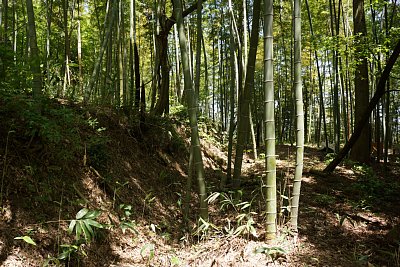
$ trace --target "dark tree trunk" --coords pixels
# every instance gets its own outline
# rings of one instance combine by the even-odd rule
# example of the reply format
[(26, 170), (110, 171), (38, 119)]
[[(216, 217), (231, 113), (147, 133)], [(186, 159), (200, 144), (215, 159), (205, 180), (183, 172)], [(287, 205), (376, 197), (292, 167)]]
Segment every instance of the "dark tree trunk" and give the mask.
[[(173, 17), (169, 18), (165, 14), (161, 14), (160, 23), (161, 28), (159, 33), (155, 35), (156, 47), (157, 52), (158, 50), (158, 55), (159, 64), (156, 63), (156, 67), (154, 76), (159, 78), (161, 77), (160, 83), (157, 83), (158, 87), (159, 97), (154, 110), (154, 113), (158, 115), (167, 114), (169, 113), (169, 87), (170, 77), (169, 79), (170, 66), (168, 62), (168, 36), (171, 29), (177, 20)], [(183, 19), (192, 12), (197, 9), (197, 1), (187, 9), (182, 12)]]
[(134, 43), (134, 52), (135, 74), (135, 110), (139, 110), (140, 98), (141, 100), (140, 91), (140, 70), (139, 57), (138, 48), (136, 43)]
[[(355, 125), (360, 124), (361, 117), (364, 113), (369, 101), (368, 65), (366, 56), (362, 56), (362, 54), (364, 47), (366, 35), (366, 27), (364, 7), (364, 0), (353, 0), (354, 33), (356, 44), (356, 51), (355, 60), (360, 62), (356, 67), (354, 81), (355, 79)], [(369, 123), (365, 122), (363, 128), (360, 133), (360, 137), (356, 141), (351, 151), (350, 158), (354, 161), (364, 163), (368, 163), (370, 160), (370, 134)]]

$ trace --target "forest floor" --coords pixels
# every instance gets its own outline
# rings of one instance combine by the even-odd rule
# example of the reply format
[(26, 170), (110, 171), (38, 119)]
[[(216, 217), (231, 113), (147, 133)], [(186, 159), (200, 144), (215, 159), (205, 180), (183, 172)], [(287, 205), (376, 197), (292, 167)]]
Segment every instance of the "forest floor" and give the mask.
[(226, 170), (226, 136), (219, 135), (212, 123), (201, 120), (200, 125), (208, 192), (210, 192), (210, 222), (198, 222), (197, 217), (198, 211), (197, 182), (193, 182), (189, 219), (184, 219), (182, 213), (187, 177), (189, 129), (181, 111), (175, 117), (161, 118), (147, 117), (145, 124), (129, 120), (109, 109), (92, 109), (58, 100), (49, 100), (39, 109), (29, 97), (1, 96), (0, 101), (0, 162), (1, 187), (0, 248), (0, 266), (108, 266), (400, 266), (400, 164), (394, 156), (386, 166), (382, 163), (365, 166), (346, 161), (327, 177), (315, 175), (311, 170), (322, 170), (331, 156), (314, 147), (305, 147), (304, 171), (300, 204), (299, 235), (295, 236), (287, 226), (287, 204), (294, 170), (295, 148), (289, 145), (277, 145), (277, 174), (279, 197), (278, 236), (274, 244), (266, 244), (264, 236), (264, 217), (265, 203), (262, 197), (260, 183), (264, 170), (263, 150), (259, 153), (261, 159), (253, 160), (249, 154), (245, 156), (242, 189), (239, 193), (227, 190), (219, 192), (218, 185)]

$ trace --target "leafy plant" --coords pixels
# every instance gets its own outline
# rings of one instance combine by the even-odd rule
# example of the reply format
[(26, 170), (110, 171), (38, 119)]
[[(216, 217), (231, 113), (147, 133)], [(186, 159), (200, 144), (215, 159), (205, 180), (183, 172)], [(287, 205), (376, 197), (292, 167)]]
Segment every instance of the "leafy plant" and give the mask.
[(129, 229), (136, 234), (138, 234), (137, 230), (136, 229), (136, 225), (135, 221), (131, 219), (132, 211), (132, 205), (124, 204), (120, 204), (119, 207), (121, 211), (122, 209), (123, 214), (120, 218), (121, 223), (120, 224), (119, 226), (124, 234), (125, 234), (126, 230)]
[(90, 127), (98, 132), (102, 132), (103, 131), (107, 129), (104, 127), (98, 127), (99, 123), (97, 119), (98, 118), (92, 118), (90, 115), (88, 119), (87, 118), (87, 123)]
[(178, 197), (177, 203), (176, 203), (179, 209), (182, 208), (182, 194), (178, 192), (175, 192), (175, 193)]
[(103, 228), (103, 225), (96, 221), (101, 212), (97, 210), (90, 210), (86, 208), (83, 208), (76, 214), (75, 219), (71, 221), (68, 228), (68, 232), (75, 234), (75, 241), (71, 244), (64, 244), (60, 245), (62, 252), (55, 257), (50, 257), (44, 261), (43, 266), (60, 266), (62, 261), (66, 261), (69, 262), (72, 258), (82, 256), (87, 256), (87, 255), (84, 249), (84, 244), (90, 242), (94, 238), (95, 232), (93, 228)]
[[(255, 227), (253, 226), (255, 223), (253, 217), (252, 218), (251, 214), (256, 214), (255, 212), (251, 212), (248, 214), (240, 214), (236, 217), (238, 226), (234, 232), (233, 235), (235, 237), (240, 235), (247, 234), (247, 238), (249, 238), (250, 234), (255, 237), (257, 238), (258, 236)], [(241, 224), (242, 220), (243, 222), (245, 218), (246, 219), (244, 224)]]
[(76, 245), (64, 244), (62, 246), (61, 244), (62, 252), (58, 255), (57, 259), (62, 260), (69, 260), (73, 254), (77, 253), (80, 251), (84, 254), (82, 255), (86, 255), (87, 254), (83, 251), (85, 250), (80, 250), (80, 246)]
[(239, 190), (219, 193), (221, 192), (215, 192), (211, 194), (208, 198), (208, 202), (212, 203), (220, 197), (220, 209), (224, 210), (232, 207), (236, 214), (236, 229), (231, 226), (231, 220), (228, 219), (228, 225), (224, 227), (224, 229), (228, 235), (237, 236), (247, 234), (247, 238), (251, 236), (258, 237), (256, 230), (254, 226), (255, 222), (253, 218), (257, 213), (251, 211), (251, 202), (241, 200), (242, 194), (243, 196), (243, 191)]
[(72, 258), (78, 257), (82, 255), (83, 256), (87, 256), (87, 255), (83, 248), (82, 244), (79, 245), (75, 244), (64, 244), (60, 246), (62, 251), (62, 252), (55, 257), (49, 257), (44, 261), (43, 265), (44, 267), (51, 266), (62, 266), (61, 262), (64, 261), (70, 262)]
[(215, 192), (211, 194), (210, 195), (207, 199), (209, 204), (214, 202), (215, 201), (220, 197), (221, 199), (220, 201), (221, 205), (219, 209), (224, 210), (230, 207), (234, 209), (236, 213), (237, 212), (241, 211), (239, 210), (244, 210), (250, 207), (251, 205), (252, 204), (246, 201), (241, 201), (241, 198), (243, 194), (243, 190), (238, 190), (236, 191), (231, 191), (225, 192), (219, 193), (221, 192)]
[(211, 223), (206, 221), (202, 218), (200, 218), (198, 222), (198, 225), (196, 230), (194, 233), (194, 235), (196, 235), (202, 240), (208, 235), (211, 230), (213, 230), (219, 233), (221, 232), (219, 228), (215, 225)]
[[(114, 205), (116, 201), (116, 197), (117, 197), (119, 191), (125, 187), (125, 186), (129, 184), (129, 182), (127, 181), (123, 183), (120, 183), (118, 180), (117, 182), (116, 180), (114, 189), (113, 194), (113, 205), (112, 205), (114, 209)], [(123, 207), (124, 207), (125, 209), (130, 207), (127, 206), (122, 206)], [(121, 207), (121, 205), (120, 204), (120, 209)], [(123, 203), (122, 205), (124, 205)]]
[(157, 198), (152, 194), (154, 193), (150, 191), (147, 195), (146, 193), (145, 199), (143, 201), (143, 208), (142, 217), (144, 217), (145, 210), (146, 206), (148, 206)]
[(30, 236), (26, 235), (22, 236), (20, 236), (13, 238), (16, 240), (22, 240), (27, 243), (31, 245), (37, 246), (36, 245), (36, 244), (32, 239)]
[(68, 230), (70, 233), (74, 233), (75, 237), (76, 240), (80, 240), (80, 239), (83, 235), (85, 242), (90, 242), (94, 237), (95, 232), (94, 231), (93, 227), (98, 228), (103, 228), (103, 225), (99, 223), (95, 220), (101, 213), (100, 211), (96, 210), (89, 210), (86, 208), (82, 208), (76, 215), (76, 219), (72, 220), (70, 223)]
[(154, 244), (145, 244), (140, 251), (140, 254), (143, 259), (147, 258), (148, 265), (150, 265), (151, 260), (154, 258), (155, 254), (155, 248)]

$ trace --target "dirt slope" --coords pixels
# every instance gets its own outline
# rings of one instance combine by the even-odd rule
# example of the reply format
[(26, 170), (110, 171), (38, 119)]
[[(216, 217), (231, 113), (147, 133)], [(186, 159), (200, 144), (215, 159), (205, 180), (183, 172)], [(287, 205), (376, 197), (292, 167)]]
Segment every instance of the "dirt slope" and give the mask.
[[(188, 131), (182, 119), (163, 119), (147, 117), (143, 126), (109, 109), (88, 109), (59, 100), (48, 100), (41, 111), (29, 97), (8, 96), (0, 98), (0, 168), (2, 176), (2, 206), (0, 222), (0, 266), (39, 266), (46, 262), (56, 264), (59, 257), (70, 255), (65, 259), (59, 259), (60, 264), (70, 266), (328, 266), (399, 266), (399, 251), (400, 231), (395, 232), (400, 222), (399, 163), (392, 163), (387, 169), (377, 166), (370, 168), (353, 165), (342, 166), (330, 177), (319, 177), (308, 173), (310, 168), (322, 168), (326, 156), (315, 148), (306, 148), (305, 173), (303, 182), (300, 215), (300, 235), (295, 240), (285, 224), (285, 200), (280, 201), (279, 224), (280, 234), (275, 244), (266, 246), (263, 236), (263, 220), (264, 204), (259, 185), (263, 172), (263, 160), (246, 159), (244, 165), (243, 193), (239, 203), (233, 200), (231, 191), (221, 192), (216, 201), (210, 204), (210, 224), (196, 225), (197, 203), (196, 193), (192, 193), (191, 217), (184, 221), (181, 210), (187, 177)], [(218, 192), (218, 182), (226, 169), (226, 154), (223, 144), (210, 123), (202, 122), (201, 127), (208, 192)], [(294, 165), (294, 147), (278, 145), (278, 192), (287, 196)], [(92, 237), (90, 232), (81, 231), (80, 239), (75, 237), (76, 228), (70, 233), (67, 228), (82, 208), (92, 211), (98, 210), (101, 214), (94, 220), (102, 224), (102, 230), (92, 225), (93, 238), (85, 240), (84, 235)], [(248, 207), (241, 210), (241, 203), (249, 203)], [(191, 192), (198, 190), (195, 181)], [(264, 253), (254, 253), (264, 247)], [(37, 244), (32, 245), (27, 237)]]

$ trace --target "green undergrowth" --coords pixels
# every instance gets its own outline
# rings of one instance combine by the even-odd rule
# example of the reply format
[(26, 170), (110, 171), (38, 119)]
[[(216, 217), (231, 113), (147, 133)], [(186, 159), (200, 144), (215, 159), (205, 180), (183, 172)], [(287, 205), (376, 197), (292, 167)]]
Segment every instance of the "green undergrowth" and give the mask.
[[(44, 263), (57, 265), (68, 262), (74, 264), (88, 257), (90, 243), (102, 242), (109, 232), (118, 229), (124, 234), (129, 233), (137, 234), (136, 225), (149, 220), (153, 226), (153, 232), (165, 232), (163, 225), (170, 225), (167, 219), (153, 219), (160, 217), (161, 212), (155, 208), (158, 200), (158, 209), (165, 209), (173, 215), (180, 207), (179, 203), (183, 183), (168, 163), (188, 156), (187, 142), (178, 129), (183, 125), (178, 118), (172, 117), (161, 118), (147, 114), (145, 121), (140, 124), (138, 119), (129, 119), (116, 110), (104, 107), (85, 107), (79, 104), (61, 99), (48, 99), (34, 100), (30, 95), (0, 92), (0, 167), (2, 174), (0, 201), (0, 213), (3, 217), (0, 222), (10, 227), (0, 231), (8, 234), (17, 246), (28, 245), (34, 256), (35, 246), (45, 250), (48, 257)], [(45, 248), (41, 239), (44, 234), (52, 245)], [(93, 189), (99, 189), (101, 193), (96, 193)], [(168, 230), (169, 235), (176, 231)], [(167, 193), (163, 186), (169, 187)], [(158, 198), (163, 199), (162, 204)]]
[[(51, 155), (53, 165), (62, 166), (69, 162), (77, 159), (77, 157), (82, 159), (87, 152), (89, 157), (93, 164), (98, 165), (105, 161), (106, 154), (103, 150), (107, 141), (107, 136), (102, 133), (106, 129), (99, 126), (97, 120), (91, 117), (87, 111), (77, 105), (70, 105), (60, 104), (56, 99), (43, 99), (41, 102), (33, 100), (30, 96), (22, 95), (8, 95), (2, 97), (0, 109), (0, 115), (2, 119), (2, 134), (11, 135), (10, 141), (17, 146), (23, 146), (30, 155), (33, 151), (35, 159), (43, 159)], [(50, 164), (51, 163), (42, 161), (41, 163)]]
[(351, 184), (349, 190), (353, 192), (358, 192), (359, 200), (356, 206), (364, 209), (368, 209), (372, 207), (379, 207), (379, 202), (391, 201), (395, 198), (398, 193), (400, 189), (400, 182), (392, 181), (386, 181), (384, 178), (377, 175), (371, 166), (360, 164), (355, 164), (352, 168), (355, 173), (357, 174), (357, 178), (356, 182)]

